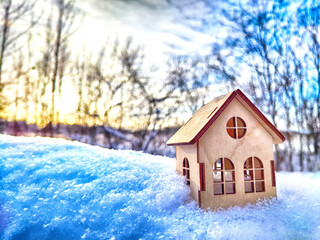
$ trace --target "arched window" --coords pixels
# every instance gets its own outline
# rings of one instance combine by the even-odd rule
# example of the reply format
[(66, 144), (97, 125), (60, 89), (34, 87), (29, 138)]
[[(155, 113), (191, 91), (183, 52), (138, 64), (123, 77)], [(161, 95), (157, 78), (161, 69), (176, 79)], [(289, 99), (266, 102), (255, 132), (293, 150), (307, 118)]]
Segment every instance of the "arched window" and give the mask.
[(233, 117), (229, 119), (226, 126), (227, 132), (232, 138), (239, 139), (243, 137), (246, 133), (246, 126), (245, 122), (242, 118), (238, 117)]
[(190, 185), (190, 173), (189, 162), (187, 158), (184, 158), (183, 161), (183, 176), (185, 176), (187, 181), (187, 185)]
[(263, 165), (262, 161), (259, 158), (255, 157), (250, 157), (245, 161), (244, 166), (244, 173), (245, 189), (245, 193), (262, 192), (266, 191), (265, 190), (264, 177), (264, 172)]
[(235, 181), (235, 173), (234, 166), (232, 162), (232, 161), (227, 158), (221, 158), (216, 161), (215, 162), (213, 166), (213, 171), (214, 191), (214, 195), (232, 194), (236, 194)]

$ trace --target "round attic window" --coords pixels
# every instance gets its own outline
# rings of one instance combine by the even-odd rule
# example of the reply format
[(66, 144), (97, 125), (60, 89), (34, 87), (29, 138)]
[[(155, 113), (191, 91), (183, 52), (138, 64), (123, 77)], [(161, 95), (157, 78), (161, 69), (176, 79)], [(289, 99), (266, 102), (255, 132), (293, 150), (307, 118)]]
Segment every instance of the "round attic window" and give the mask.
[(233, 117), (229, 119), (226, 126), (228, 134), (233, 138), (238, 139), (242, 138), (246, 133), (246, 126), (245, 122), (242, 118), (238, 117)]

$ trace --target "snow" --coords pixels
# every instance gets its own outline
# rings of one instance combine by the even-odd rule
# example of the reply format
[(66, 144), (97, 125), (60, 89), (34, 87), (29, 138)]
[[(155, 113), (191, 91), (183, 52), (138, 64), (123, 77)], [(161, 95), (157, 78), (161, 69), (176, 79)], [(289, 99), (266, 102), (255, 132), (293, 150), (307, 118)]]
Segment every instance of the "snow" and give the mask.
[(201, 210), (189, 196), (189, 190), (182, 177), (175, 173), (175, 160), (131, 151), (115, 151), (59, 139), (11, 137), (0, 134), (0, 239), (169, 239), (320, 239), (320, 173), (277, 173), (277, 181), (278, 199), (264, 200), (255, 205), (250, 204), (244, 207), (234, 207), (214, 212)]

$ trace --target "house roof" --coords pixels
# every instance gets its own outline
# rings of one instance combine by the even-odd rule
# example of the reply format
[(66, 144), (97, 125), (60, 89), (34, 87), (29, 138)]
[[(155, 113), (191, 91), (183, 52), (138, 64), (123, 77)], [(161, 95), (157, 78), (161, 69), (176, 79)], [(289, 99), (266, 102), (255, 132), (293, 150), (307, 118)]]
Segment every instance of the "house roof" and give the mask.
[(261, 112), (243, 93), (241, 90), (237, 89), (232, 92), (222, 96), (216, 98), (196, 111), (192, 117), (167, 141), (167, 145), (187, 145), (196, 143), (207, 130), (235, 98), (241, 102), (256, 118), (266, 129), (272, 136), (274, 143), (280, 143), (284, 142), (285, 138), (276, 128)]

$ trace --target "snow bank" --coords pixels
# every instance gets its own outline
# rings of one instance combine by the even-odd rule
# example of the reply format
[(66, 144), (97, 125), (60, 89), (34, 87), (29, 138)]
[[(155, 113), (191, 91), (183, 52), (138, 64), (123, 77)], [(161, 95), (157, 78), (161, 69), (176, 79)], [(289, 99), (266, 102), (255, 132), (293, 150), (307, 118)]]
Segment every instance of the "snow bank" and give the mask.
[(234, 207), (216, 212), (206, 212), (198, 208), (196, 203), (188, 197), (189, 191), (182, 178), (175, 173), (175, 160), (131, 151), (115, 151), (57, 139), (37, 138), (17, 138), (0, 135), (0, 239), (9, 239), (320, 239), (320, 174), (303, 173), (277, 173), (278, 193), (278, 200), (263, 201), (256, 205), (249, 205), (243, 208)]

